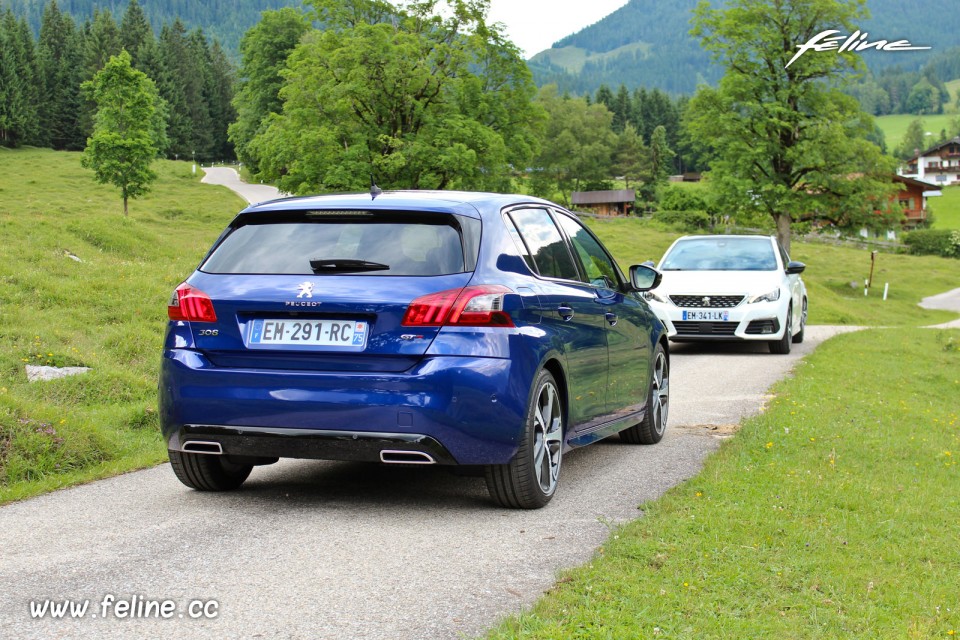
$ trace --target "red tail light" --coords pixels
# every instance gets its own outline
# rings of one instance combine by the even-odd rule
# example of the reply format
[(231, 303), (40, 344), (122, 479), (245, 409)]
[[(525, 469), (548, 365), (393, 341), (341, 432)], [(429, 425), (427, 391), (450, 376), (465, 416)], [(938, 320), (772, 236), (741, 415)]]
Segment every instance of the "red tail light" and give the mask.
[(203, 292), (183, 282), (175, 290), (168, 305), (168, 315), (171, 320), (180, 321), (205, 322), (216, 322), (217, 318), (211, 298)]
[(441, 326), (445, 325), (511, 327), (515, 326), (509, 314), (503, 311), (504, 294), (513, 293), (509, 288), (499, 285), (481, 285), (443, 291), (416, 298), (409, 306), (402, 321), (402, 326)]

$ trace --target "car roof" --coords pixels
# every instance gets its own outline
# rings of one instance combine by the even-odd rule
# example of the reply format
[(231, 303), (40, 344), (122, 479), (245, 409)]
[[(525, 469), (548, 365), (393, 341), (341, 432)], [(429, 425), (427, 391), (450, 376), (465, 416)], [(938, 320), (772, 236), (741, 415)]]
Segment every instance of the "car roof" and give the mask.
[(504, 207), (519, 204), (532, 204), (558, 206), (544, 200), (524, 195), (458, 191), (434, 191), (407, 190), (403, 191), (384, 191), (374, 197), (369, 193), (355, 193), (294, 197), (283, 198), (250, 205), (240, 212), (240, 216), (253, 213), (284, 212), (317, 209), (372, 210), (406, 210), (426, 212), (453, 213), (479, 218), (483, 213), (498, 212)]

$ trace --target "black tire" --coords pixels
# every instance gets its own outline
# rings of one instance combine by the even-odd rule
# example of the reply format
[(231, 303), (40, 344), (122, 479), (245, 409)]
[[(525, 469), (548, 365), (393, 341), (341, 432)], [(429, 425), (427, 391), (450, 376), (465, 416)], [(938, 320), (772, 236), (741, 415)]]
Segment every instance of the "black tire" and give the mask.
[(768, 341), (769, 351), (774, 354), (783, 355), (789, 354), (791, 350), (792, 336), (792, 307), (788, 307), (788, 311), (786, 315), (785, 326), (783, 337), (778, 340)]
[(234, 464), (220, 456), (176, 451), (168, 451), (170, 462), (176, 476), (185, 486), (202, 491), (226, 491), (238, 489), (251, 473), (253, 465), (246, 465)]
[(549, 371), (542, 370), (536, 378), (524, 425), (519, 448), (513, 460), (506, 465), (488, 465), (485, 469), (486, 482), (490, 495), (499, 505), (510, 508), (533, 509), (544, 507), (556, 492), (562, 458), (564, 427), (564, 416), (560, 393), (554, 378)]
[(623, 441), (633, 444), (656, 444), (661, 440), (666, 430), (669, 410), (669, 360), (662, 345), (658, 343), (654, 353), (653, 368), (648, 392), (647, 409), (643, 419), (640, 423), (620, 432), (620, 436)]
[(802, 304), (802, 310), (800, 322), (800, 328), (797, 334), (793, 335), (792, 342), (795, 344), (801, 344), (804, 340), (805, 326), (808, 313), (808, 303), (806, 298), (804, 298)]

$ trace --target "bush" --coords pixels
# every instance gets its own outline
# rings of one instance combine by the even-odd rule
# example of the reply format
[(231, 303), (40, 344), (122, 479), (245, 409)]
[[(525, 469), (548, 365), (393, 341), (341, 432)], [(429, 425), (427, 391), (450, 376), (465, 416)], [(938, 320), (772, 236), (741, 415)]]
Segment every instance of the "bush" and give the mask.
[(910, 249), (910, 253), (916, 255), (936, 255), (944, 257), (960, 257), (960, 231), (939, 229), (919, 229), (906, 234), (904, 242)]
[(679, 229), (686, 231), (694, 231), (708, 229), (711, 225), (711, 219), (707, 212), (700, 210), (674, 211), (673, 210), (661, 210), (654, 214), (653, 219)]

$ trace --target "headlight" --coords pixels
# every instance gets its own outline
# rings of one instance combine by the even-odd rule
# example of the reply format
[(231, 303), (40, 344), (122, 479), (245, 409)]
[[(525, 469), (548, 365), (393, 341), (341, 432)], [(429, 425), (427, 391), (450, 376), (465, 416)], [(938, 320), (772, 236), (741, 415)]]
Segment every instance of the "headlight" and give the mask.
[(773, 302), (778, 300), (780, 296), (780, 290), (779, 288), (762, 295), (755, 296), (749, 299), (747, 303), (753, 303), (762, 302), (766, 301)]
[(657, 294), (652, 291), (646, 291), (641, 294), (644, 299), (648, 301), (653, 301), (661, 303), (666, 305), (666, 299)]

